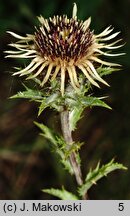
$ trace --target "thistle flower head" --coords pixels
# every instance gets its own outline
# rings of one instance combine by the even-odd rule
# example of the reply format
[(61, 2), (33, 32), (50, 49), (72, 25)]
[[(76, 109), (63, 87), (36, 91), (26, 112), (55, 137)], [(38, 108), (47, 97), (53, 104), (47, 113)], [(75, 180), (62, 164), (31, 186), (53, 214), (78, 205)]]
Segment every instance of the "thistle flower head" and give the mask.
[(19, 40), (15, 43), (9, 44), (17, 50), (13, 51), (5, 51), (8, 53), (7, 57), (20, 58), (27, 58), (31, 59), (30, 63), (26, 67), (21, 70), (14, 72), (13, 76), (14, 75), (19, 75), (21, 76), (26, 75), (27, 79), (39, 78), (41, 87), (50, 80), (58, 79), (60, 76), (61, 90), (62, 95), (64, 95), (65, 87), (67, 81), (71, 83), (72, 86), (77, 92), (80, 87), (79, 76), (82, 72), (87, 80), (92, 84), (99, 87), (98, 82), (101, 82), (107, 85), (109, 85), (101, 78), (96, 69), (101, 65), (112, 66), (120, 66), (117, 64), (101, 60), (100, 56), (116, 56), (121, 55), (124, 53), (116, 54), (112, 54), (107, 51), (119, 48), (123, 45), (115, 45), (122, 40), (121, 39), (113, 42), (108, 42), (116, 37), (120, 32), (112, 33), (113, 29), (111, 26), (107, 27), (104, 31), (97, 35), (89, 29), (91, 18), (89, 18), (85, 21), (81, 21), (77, 19), (77, 7), (75, 3), (74, 5), (72, 14), (72, 18), (69, 19), (66, 15), (60, 16), (55, 16), (52, 18), (46, 19), (41, 16), (38, 18), (40, 22), (40, 26), (36, 29), (33, 35), (28, 34), (24, 37), (9, 31), (10, 34)]

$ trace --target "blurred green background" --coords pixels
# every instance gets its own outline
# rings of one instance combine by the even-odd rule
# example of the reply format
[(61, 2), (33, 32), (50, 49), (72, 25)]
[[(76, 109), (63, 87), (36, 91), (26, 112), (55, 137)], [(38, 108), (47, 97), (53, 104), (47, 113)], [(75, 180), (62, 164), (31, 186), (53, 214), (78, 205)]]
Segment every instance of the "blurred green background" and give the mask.
[[(63, 169), (55, 152), (50, 152), (49, 143), (39, 136), (39, 130), (34, 126), (33, 121), (43, 122), (55, 130), (60, 131), (60, 123), (58, 113), (48, 109), (44, 111), (43, 115), (37, 118), (37, 107), (35, 103), (30, 103), (25, 100), (9, 100), (8, 98), (12, 95), (23, 89), (22, 84), (22, 80), (18, 77), (12, 77), (11, 74), (13, 67), (18, 65), (22, 62), (12, 59), (4, 59), (3, 51), (8, 49), (7, 44), (11, 43), (13, 39), (5, 32), (9, 30), (23, 35), (26, 33), (34, 33), (34, 26), (38, 24), (37, 20), (37, 16), (42, 15), (47, 18), (57, 14), (66, 14), (71, 18), (73, 1), (69, 0), (0, 0), (0, 53), (1, 57), (0, 78), (0, 199), (56, 199), (41, 192), (41, 188), (51, 188), (49, 187), (61, 188), (63, 184), (66, 189), (74, 192), (76, 188), (76, 184), (75, 179), (70, 177)], [(76, 131), (73, 135), (75, 140), (86, 142), (81, 151), (82, 158), (83, 172), (84, 176), (90, 167), (95, 167), (99, 159), (103, 164), (109, 161), (114, 157), (116, 161), (120, 162), (128, 167), (128, 171), (116, 171), (108, 176), (108, 178), (104, 178), (95, 186), (89, 192), (90, 199), (130, 199), (130, 169), (130, 78), (130, 23), (129, 24), (130, 16), (129, 10), (130, 6), (130, 0), (123, 1), (119, 0), (75, 0), (78, 6), (78, 17), (84, 20), (90, 16), (92, 17), (91, 29), (95, 29), (95, 33), (99, 33), (106, 27), (110, 25), (114, 26), (116, 31), (121, 31), (121, 36), (126, 43), (123, 49), (127, 53), (125, 56), (112, 60), (120, 63), (124, 66), (122, 70), (114, 73), (106, 78), (112, 88), (105, 87), (100, 90), (95, 89), (95, 95), (108, 95), (107, 103), (114, 109), (111, 111), (100, 108), (96, 108), (84, 111), (84, 116), (79, 123)]]

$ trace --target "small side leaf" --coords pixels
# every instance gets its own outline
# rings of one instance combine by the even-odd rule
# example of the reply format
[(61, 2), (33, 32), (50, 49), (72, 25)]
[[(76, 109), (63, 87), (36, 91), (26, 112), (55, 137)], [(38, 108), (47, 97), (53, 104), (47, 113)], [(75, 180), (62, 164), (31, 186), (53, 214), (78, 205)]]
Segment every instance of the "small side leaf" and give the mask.
[(79, 198), (75, 195), (70, 192), (69, 192), (63, 188), (62, 190), (58, 189), (57, 189), (51, 188), (53, 189), (43, 189), (42, 191), (49, 194), (57, 197), (61, 199), (62, 200), (78, 200)]
[(85, 182), (79, 189), (79, 193), (81, 197), (82, 196), (85, 195), (88, 190), (95, 184), (96, 184), (97, 181), (111, 172), (115, 170), (120, 169), (126, 170), (127, 168), (121, 164), (117, 163), (115, 163), (113, 159), (107, 164), (106, 165), (102, 165), (102, 167), (100, 167), (100, 163), (99, 162), (97, 166), (94, 170), (90, 170), (86, 177)]

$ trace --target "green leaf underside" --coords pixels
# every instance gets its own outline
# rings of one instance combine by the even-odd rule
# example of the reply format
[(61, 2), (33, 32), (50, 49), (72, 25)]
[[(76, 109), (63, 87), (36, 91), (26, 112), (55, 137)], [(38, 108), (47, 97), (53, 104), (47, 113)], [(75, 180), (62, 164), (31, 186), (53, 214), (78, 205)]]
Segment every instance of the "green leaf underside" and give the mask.
[(63, 188), (62, 190), (58, 189), (50, 188), (52, 189), (43, 189), (42, 191), (49, 194), (57, 197), (61, 199), (62, 200), (78, 200), (79, 198), (75, 195), (69, 192)]
[(99, 162), (97, 166), (94, 170), (90, 170), (86, 177), (85, 182), (79, 189), (79, 191), (78, 191), (80, 195), (81, 196), (85, 195), (88, 190), (95, 184), (97, 183), (97, 181), (111, 172), (115, 170), (120, 169), (126, 170), (127, 168), (121, 164), (117, 163), (115, 163), (113, 159), (108, 163), (109, 164), (103, 165), (100, 167), (99, 168), (100, 164)]

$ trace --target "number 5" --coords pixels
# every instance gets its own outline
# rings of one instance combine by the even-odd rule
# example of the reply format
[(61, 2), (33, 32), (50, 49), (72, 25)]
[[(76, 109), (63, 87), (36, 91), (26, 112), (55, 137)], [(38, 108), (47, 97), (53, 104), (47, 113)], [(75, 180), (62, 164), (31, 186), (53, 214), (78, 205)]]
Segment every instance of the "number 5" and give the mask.
[(119, 211), (123, 211), (124, 209), (124, 203), (119, 203), (118, 208)]

